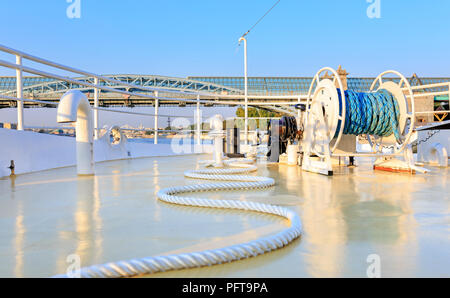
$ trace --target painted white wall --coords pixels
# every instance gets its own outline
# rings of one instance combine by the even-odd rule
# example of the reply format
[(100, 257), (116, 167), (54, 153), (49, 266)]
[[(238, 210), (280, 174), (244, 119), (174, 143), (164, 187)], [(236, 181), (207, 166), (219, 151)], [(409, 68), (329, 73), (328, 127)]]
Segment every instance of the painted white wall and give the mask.
[[(0, 128), (0, 177), (9, 176), (11, 171), (8, 168), (12, 159), (15, 163), (15, 174), (21, 174), (63, 167), (76, 165), (76, 145), (75, 138), (71, 137), (44, 134), (27, 131), (20, 131)], [(96, 162), (121, 159), (132, 158), (162, 156), (167, 156), (198, 153), (193, 150), (176, 150), (169, 144), (159, 144), (135, 143), (127, 142), (121, 145), (111, 146), (109, 142), (109, 134), (94, 142), (94, 158)], [(203, 145), (203, 152), (212, 152), (211, 145)]]

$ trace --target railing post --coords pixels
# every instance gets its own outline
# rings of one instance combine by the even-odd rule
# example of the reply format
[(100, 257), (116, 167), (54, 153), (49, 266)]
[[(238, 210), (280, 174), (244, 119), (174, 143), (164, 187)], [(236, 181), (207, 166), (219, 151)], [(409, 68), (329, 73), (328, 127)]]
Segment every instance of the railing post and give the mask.
[(200, 107), (200, 95), (197, 95), (197, 99), (196, 116), (197, 120), (196, 127), (196, 134), (197, 144), (200, 145), (201, 145), (201, 124)]
[(158, 114), (159, 106), (158, 91), (155, 91), (155, 97), (156, 95), (155, 104), (155, 108), (154, 125), (154, 144), (158, 144)]
[[(16, 69), (16, 84), (17, 96), (15, 96), (19, 99), (17, 102), (17, 130), (24, 130), (24, 126), (23, 124), (24, 120), (23, 115), (23, 109), (24, 105), (23, 100), (23, 90), (22, 73), (22, 69), (20, 68), (21, 69)], [(22, 66), (22, 58), (20, 55), (16, 55), (16, 64)]]
[[(94, 139), (97, 140), (99, 136), (99, 130), (98, 132), (99, 124), (99, 111), (96, 109), (94, 109)], [(98, 99), (99, 101), (99, 90), (98, 88), (94, 88), (94, 107), (97, 108), (98, 108), (99, 104)], [(94, 83), (97, 87), (99, 83), (99, 82), (98, 78), (94, 78)]]

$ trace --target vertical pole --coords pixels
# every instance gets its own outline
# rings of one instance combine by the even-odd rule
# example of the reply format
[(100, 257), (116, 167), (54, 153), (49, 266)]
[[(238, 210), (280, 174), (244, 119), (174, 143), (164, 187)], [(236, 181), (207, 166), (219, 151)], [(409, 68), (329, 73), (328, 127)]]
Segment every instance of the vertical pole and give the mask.
[(154, 144), (158, 144), (158, 114), (159, 106), (158, 91), (156, 91), (155, 94), (156, 97), (155, 102), (155, 114), (154, 121), (155, 119), (154, 126)]
[[(21, 69), (16, 69), (16, 84), (17, 96), (15, 96), (19, 99), (17, 102), (17, 130), (23, 130), (24, 128), (23, 124), (24, 120), (23, 115), (23, 109), (24, 105), (23, 100), (23, 90), (22, 73), (22, 69), (20, 68)], [(16, 64), (22, 66), (22, 58), (20, 55), (16, 55)]]
[(201, 126), (200, 109), (200, 95), (197, 95), (197, 100), (196, 115), (197, 121), (196, 126), (197, 144), (200, 145), (201, 145)]
[[(298, 109), (297, 116), (298, 117), (297, 124), (298, 129), (300, 129), (301, 125), (301, 111), (302, 110)], [(302, 103), (301, 102), (301, 98), (299, 95), (298, 100), (298, 104)]]
[[(98, 132), (99, 124), (99, 111), (96, 109), (94, 109), (94, 139), (97, 140), (99, 136), (99, 130)], [(98, 108), (99, 104), (98, 100), (99, 98), (99, 90), (97, 87), (95, 88), (94, 89), (94, 107), (97, 108)], [(97, 86), (99, 83), (99, 82), (98, 78), (94, 78), (94, 84)]]
[(244, 61), (245, 67), (244, 65), (245, 79), (245, 145), (248, 145), (248, 77), (247, 58), (247, 40), (244, 38), (243, 37), (244, 43)]

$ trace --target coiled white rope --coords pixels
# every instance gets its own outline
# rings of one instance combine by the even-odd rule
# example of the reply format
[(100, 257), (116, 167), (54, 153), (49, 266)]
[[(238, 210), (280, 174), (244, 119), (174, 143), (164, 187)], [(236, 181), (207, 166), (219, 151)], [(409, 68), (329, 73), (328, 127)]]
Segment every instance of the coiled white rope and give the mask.
[(277, 234), (248, 242), (217, 249), (175, 255), (151, 257), (109, 263), (82, 268), (77, 272), (55, 277), (64, 277), (79, 276), (83, 278), (128, 277), (137, 275), (150, 274), (172, 270), (200, 267), (235, 261), (259, 255), (284, 247), (301, 235), (302, 227), (300, 219), (296, 213), (286, 208), (268, 204), (230, 200), (215, 200), (176, 196), (180, 194), (206, 191), (263, 189), (275, 185), (273, 178), (242, 175), (236, 175), (257, 171), (256, 166), (247, 164), (252, 160), (239, 159), (224, 160), (224, 164), (236, 168), (214, 169), (208, 169), (184, 172), (187, 178), (228, 181), (240, 181), (238, 182), (224, 182), (174, 187), (161, 190), (157, 193), (157, 197), (164, 202), (189, 206), (245, 210), (277, 215), (285, 218), (290, 221), (291, 225)]

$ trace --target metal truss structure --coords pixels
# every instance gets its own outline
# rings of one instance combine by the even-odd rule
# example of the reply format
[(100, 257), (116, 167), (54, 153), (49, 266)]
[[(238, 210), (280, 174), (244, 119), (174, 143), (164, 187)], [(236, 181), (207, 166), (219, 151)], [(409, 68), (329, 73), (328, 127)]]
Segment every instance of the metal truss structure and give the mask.
[[(179, 78), (151, 75), (129, 75), (119, 74), (103, 76), (124, 83), (123, 85), (102, 80), (99, 80), (99, 85), (129, 92), (148, 94), (154, 94), (154, 91), (139, 89), (139, 87), (157, 89), (160, 96), (179, 100), (160, 100), (158, 105), (177, 105), (182, 106), (194, 104), (182, 99), (196, 99), (195, 93), (201, 93), (202, 100), (210, 100), (203, 105), (229, 106), (242, 104), (244, 91), (244, 77), (197, 77)], [(299, 96), (305, 97), (312, 79), (307, 77), (249, 77), (249, 103), (262, 102), (299, 102)], [(25, 98), (53, 102), (57, 102), (64, 93), (71, 89), (76, 89), (85, 93), (91, 102), (93, 99), (94, 89), (92, 88), (70, 82), (43, 77), (23, 77), (23, 94)], [(128, 107), (141, 106), (151, 106), (156, 103), (153, 99), (136, 96), (129, 96), (108, 91), (102, 90), (99, 97), (99, 106), (106, 107), (124, 106)], [(347, 81), (349, 89), (361, 92), (367, 92), (374, 78), (348, 78)], [(0, 94), (11, 96), (16, 96), (16, 77), (0, 77)], [(409, 79), (411, 86), (426, 84), (436, 84), (450, 81), (450, 78), (419, 78), (415, 75)], [(2, 99), (0, 103), (0, 108), (15, 107), (16, 101)], [(77, 81), (86, 82), (94, 84), (94, 77), (78, 77)], [(439, 92), (444, 91), (445, 87), (437, 85), (426, 92)], [(25, 106), (32, 106), (45, 107), (45, 104), (34, 103), (30, 102)], [(130, 84), (137, 86), (136, 88), (129, 88)]]
[[(298, 94), (306, 95), (312, 81), (313, 77), (249, 77), (248, 82), (249, 94), (253, 95), (268, 96), (281, 96), (300, 95)], [(235, 89), (244, 90), (244, 77), (188, 77), (188, 79), (216, 84)], [(349, 77), (347, 80), (348, 88), (360, 92), (368, 92), (375, 77)], [(450, 78), (418, 78), (416, 74), (407, 80), (412, 86), (425, 85), (449, 82)], [(437, 92), (444, 91), (445, 87), (436, 87), (428, 91)], [(391, 80), (398, 83), (398, 79), (392, 78)]]

